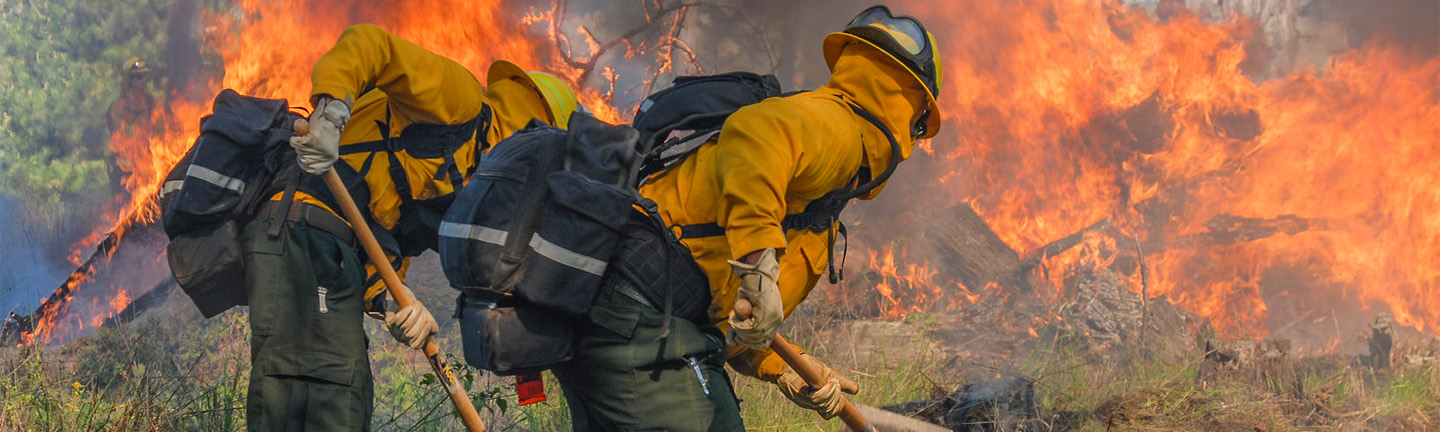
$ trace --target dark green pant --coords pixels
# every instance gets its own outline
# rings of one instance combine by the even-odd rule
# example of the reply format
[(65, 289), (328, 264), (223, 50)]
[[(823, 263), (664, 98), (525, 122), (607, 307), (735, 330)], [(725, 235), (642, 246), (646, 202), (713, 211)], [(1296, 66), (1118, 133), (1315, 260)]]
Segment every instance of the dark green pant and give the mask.
[[(581, 323), (573, 360), (554, 369), (570, 408), (575, 431), (742, 431), (743, 427), (737, 403), (724, 370), (723, 339), (713, 326), (700, 327), (686, 320), (672, 318), (668, 338), (655, 340), (662, 330), (663, 314), (610, 288), (604, 288), (592, 309), (588, 322)], [(691, 359), (704, 376), (706, 383), (703, 387)]]
[(245, 257), (247, 294), (250, 306), (251, 348), (252, 368), (246, 406), (247, 427), (252, 431), (368, 431), (372, 411), (373, 383), (367, 355), (367, 342), (363, 327), (363, 268), (352, 245), (341, 243), (334, 235), (300, 222), (285, 222), (277, 237), (268, 236), (271, 218), (260, 217), (245, 226), (240, 238)]

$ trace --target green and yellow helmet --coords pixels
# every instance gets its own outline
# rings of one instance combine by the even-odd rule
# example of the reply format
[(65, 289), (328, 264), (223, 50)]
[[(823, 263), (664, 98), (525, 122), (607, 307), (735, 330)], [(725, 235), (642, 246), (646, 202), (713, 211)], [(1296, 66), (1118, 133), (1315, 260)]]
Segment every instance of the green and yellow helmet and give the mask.
[(925, 89), (929, 107), (921, 115), (916, 125), (915, 137), (930, 138), (940, 130), (941, 118), (936, 97), (940, 91), (942, 73), (941, 62), (934, 38), (917, 19), (907, 16), (894, 16), (886, 6), (873, 6), (860, 13), (840, 32), (831, 33), (824, 39), (823, 52), (828, 66), (832, 72), (845, 46), (856, 43), (871, 47), (886, 54), (898, 64), (904, 66)]
[(562, 129), (568, 127), (568, 122), (572, 114), (578, 109), (578, 99), (573, 89), (558, 77), (547, 73), (534, 71), (526, 71), (514, 63), (504, 60), (498, 60), (491, 64), (487, 73), (487, 86), (508, 79), (516, 79), (538, 92), (547, 105), (547, 110), (551, 117), (551, 124)]
[(133, 57), (126, 61), (125, 71), (127, 75), (143, 75), (151, 71), (150, 70), (145, 62), (138, 57)]

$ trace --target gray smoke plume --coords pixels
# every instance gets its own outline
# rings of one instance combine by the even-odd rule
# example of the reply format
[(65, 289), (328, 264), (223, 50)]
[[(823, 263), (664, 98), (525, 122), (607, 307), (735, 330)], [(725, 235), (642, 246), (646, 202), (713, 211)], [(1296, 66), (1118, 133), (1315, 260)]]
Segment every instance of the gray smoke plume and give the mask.
[(8, 317), (11, 312), (22, 314), (29, 313), (64, 280), (68, 272), (62, 259), (56, 258), (65, 256), (63, 247), (56, 247), (53, 233), (26, 215), (22, 204), (0, 194), (0, 262), (5, 263), (6, 270), (0, 273), (0, 317)]

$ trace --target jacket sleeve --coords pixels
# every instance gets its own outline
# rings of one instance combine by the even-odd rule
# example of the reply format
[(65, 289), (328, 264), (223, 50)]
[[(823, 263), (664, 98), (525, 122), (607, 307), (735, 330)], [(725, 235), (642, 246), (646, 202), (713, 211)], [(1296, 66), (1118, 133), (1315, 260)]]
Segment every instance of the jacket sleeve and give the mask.
[(755, 251), (770, 248), (782, 249), (786, 247), (786, 238), (781, 223), (787, 211), (785, 196), (789, 181), (795, 176), (799, 151), (796, 138), (799, 134), (796, 124), (764, 106), (756, 105), (739, 110), (727, 120), (722, 130), (717, 148), (715, 168), (721, 193), (718, 222), (725, 230), (733, 260)]
[(312, 98), (323, 95), (347, 101), (352, 107), (361, 94), (372, 87), (383, 91), (394, 109), (413, 123), (456, 124), (473, 119), (481, 109), (482, 86), (469, 71), (457, 63), (388, 32), (375, 25), (362, 24), (347, 28), (341, 35), (333, 48), (319, 59), (312, 74)]
[(780, 356), (771, 349), (757, 350), (732, 347), (727, 363), (739, 374), (753, 377), (766, 382), (774, 382), (780, 377), (788, 366)]
[[(365, 262), (365, 277), (366, 290), (363, 297), (366, 311), (384, 313), (384, 306), (383, 302), (377, 302), (376, 299), (383, 299), (387, 297), (388, 289), (373, 263), (368, 260), (362, 252), (361, 260)], [(400, 258), (400, 268), (396, 271), (398, 276), (403, 283), (409, 284), (408, 282), (404, 282), (410, 262), (410, 258)], [(388, 259), (394, 260), (396, 258), (387, 254)]]

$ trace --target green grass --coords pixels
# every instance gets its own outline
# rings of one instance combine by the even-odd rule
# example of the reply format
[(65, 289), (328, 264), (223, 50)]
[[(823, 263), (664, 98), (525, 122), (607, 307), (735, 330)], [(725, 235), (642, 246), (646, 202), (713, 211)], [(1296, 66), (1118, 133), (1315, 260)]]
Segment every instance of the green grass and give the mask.
[[(1059, 337), (1036, 344), (1010, 371), (1033, 379), (1046, 424), (1059, 430), (1264, 430), (1436, 430), (1440, 424), (1440, 365), (1399, 363), (1393, 370), (1376, 373), (1341, 356), (1304, 359), (1294, 364), (1302, 394), (1280, 389), (1275, 383), (1229, 378), (1203, 379), (1198, 355), (1177, 359), (1149, 358), (1137, 350), (1117, 356), (1092, 353), (1080, 342)], [(199, 323), (168, 325), (152, 319), (118, 329), (104, 329), (59, 347), (0, 348), (0, 430), (53, 431), (231, 431), (244, 429), (244, 402), (249, 371), (246, 316), (236, 311)], [(965, 383), (945, 366), (950, 359), (931, 347), (932, 317), (917, 313), (901, 322), (836, 320), (819, 309), (801, 313), (782, 329), (793, 341), (862, 385), (853, 401), (876, 406), (944, 395)], [(449, 431), (462, 429), (450, 403), (421, 354), (394, 343), (377, 322), (367, 322), (376, 381), (373, 428), (382, 431)], [(458, 354), (449, 358), (491, 431), (568, 431), (570, 418), (556, 379), (546, 373), (547, 402), (516, 407), (514, 381), (468, 369)], [(794, 406), (769, 383), (733, 375), (746, 425), (756, 431), (834, 431), (840, 424)], [(452, 353), (460, 350), (455, 328), (445, 329), (440, 340)]]

